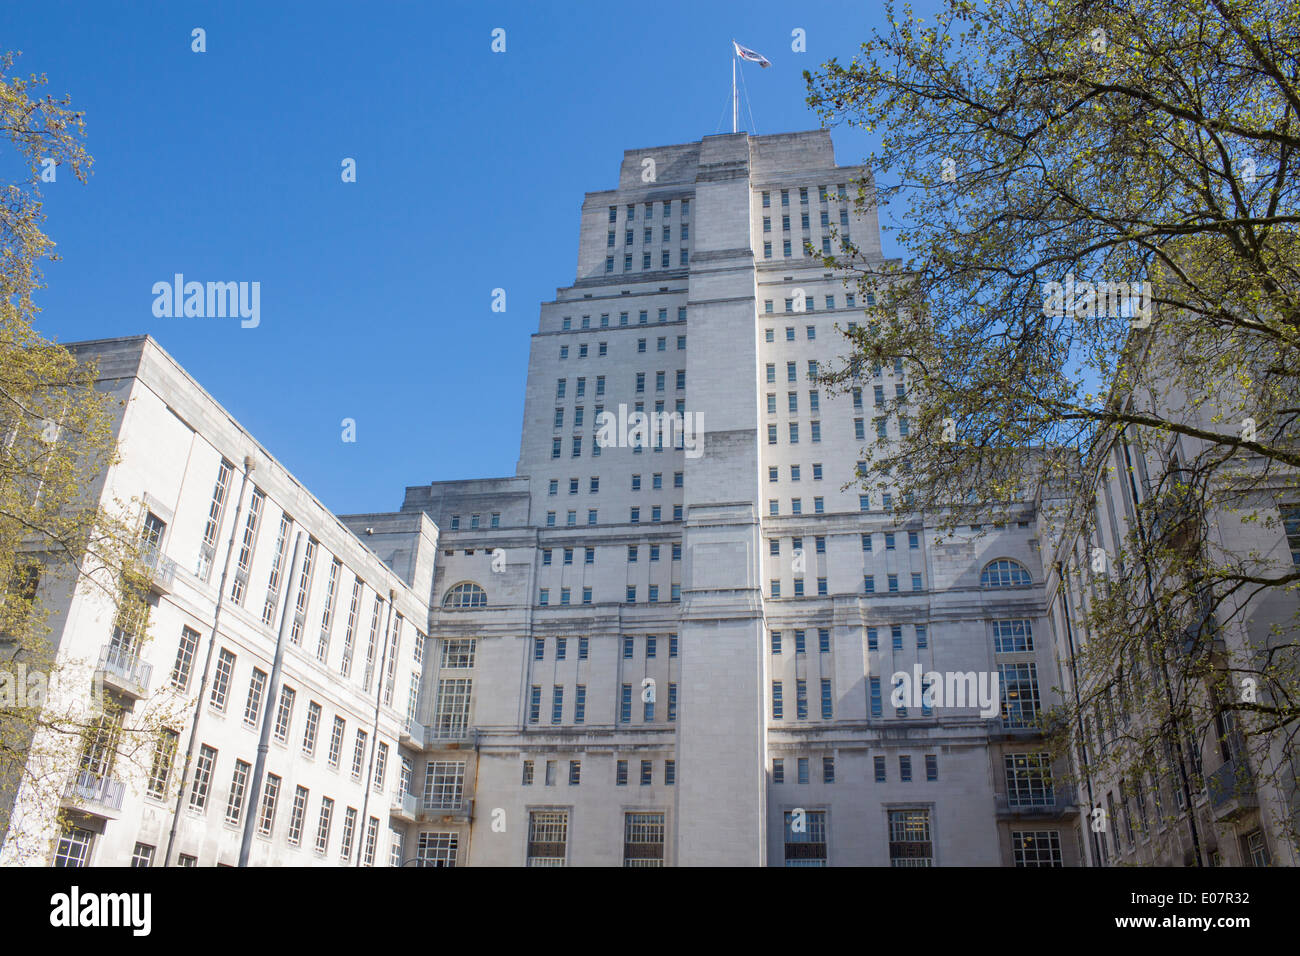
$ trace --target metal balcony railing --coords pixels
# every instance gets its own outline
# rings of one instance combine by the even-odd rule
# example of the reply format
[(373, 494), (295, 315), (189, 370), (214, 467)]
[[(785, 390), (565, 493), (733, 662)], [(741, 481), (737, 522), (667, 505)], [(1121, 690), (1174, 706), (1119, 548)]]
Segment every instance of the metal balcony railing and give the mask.
[(156, 589), (168, 594), (173, 588), (178, 565), (155, 548), (146, 548), (142, 559), (151, 572), (151, 580)]
[(99, 660), (99, 669), (104, 672), (107, 681), (137, 695), (142, 695), (147, 689), (152, 674), (152, 665), (142, 661), (134, 650), (111, 644), (107, 644), (102, 648)]
[(420, 812), (423, 817), (435, 819), (445, 817), (468, 822), (473, 819), (473, 808), (474, 802), (471, 798), (463, 797), (455, 801), (432, 799), (426, 798), (423, 802)]
[(998, 814), (1031, 815), (1057, 815), (1076, 805), (1075, 788), (1057, 785), (1052, 787), (1050, 793), (1032, 799), (1021, 797), (1014, 800), (1009, 794), (1001, 793), (995, 794), (995, 809)]
[(414, 821), (418, 814), (418, 799), (416, 795), (405, 791), (400, 791), (393, 794), (391, 812), (395, 815)]
[(1206, 789), (1211, 805), (1215, 811), (1225, 809), (1231, 801), (1237, 801), (1240, 806), (1254, 806), (1257, 799), (1252, 775), (1245, 763), (1230, 759), (1206, 778)]
[(65, 797), (81, 805), (100, 808), (110, 811), (120, 811), (125, 791), (124, 783), (109, 776), (102, 776), (90, 771), (80, 771), (69, 784)]

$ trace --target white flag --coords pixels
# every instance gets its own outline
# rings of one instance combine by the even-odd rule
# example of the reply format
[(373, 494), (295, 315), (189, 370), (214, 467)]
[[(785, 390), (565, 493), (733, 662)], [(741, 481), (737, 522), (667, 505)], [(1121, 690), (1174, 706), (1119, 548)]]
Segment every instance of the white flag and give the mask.
[(733, 39), (733, 44), (736, 55), (743, 59), (759, 63), (761, 68), (765, 68), (771, 65), (767, 58), (756, 52), (748, 48), (741, 45)]

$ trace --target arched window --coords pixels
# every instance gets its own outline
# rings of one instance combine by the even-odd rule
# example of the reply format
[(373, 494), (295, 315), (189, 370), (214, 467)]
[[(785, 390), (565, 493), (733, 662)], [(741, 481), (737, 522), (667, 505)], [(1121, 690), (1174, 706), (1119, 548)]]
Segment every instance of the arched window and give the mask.
[(461, 582), (446, 592), (442, 604), (442, 608), (461, 609), (483, 608), (487, 606), (486, 592), (483, 588), (472, 582)]
[(989, 563), (983, 570), (981, 577), (981, 588), (999, 588), (1031, 586), (1032, 579), (1028, 571), (1020, 564), (1013, 560), (1003, 558)]

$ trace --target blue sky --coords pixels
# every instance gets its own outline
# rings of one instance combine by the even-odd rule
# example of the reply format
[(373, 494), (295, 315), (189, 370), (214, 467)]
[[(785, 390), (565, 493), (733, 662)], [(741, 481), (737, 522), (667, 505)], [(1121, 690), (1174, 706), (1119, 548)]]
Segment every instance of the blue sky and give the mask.
[[(48, 74), (50, 93), (68, 94), (83, 111), (95, 171), (85, 187), (66, 174), (44, 188), (48, 229), (63, 259), (46, 267), (37, 328), (59, 342), (149, 333), (336, 513), (396, 510), (409, 483), (515, 474), (530, 335), (537, 327), (538, 305), (573, 280), (582, 193), (614, 187), (623, 149), (689, 141), (730, 128), (730, 37), (768, 56), (773, 67), (746, 66), (741, 126), (761, 134), (815, 128), (801, 74), (831, 57), (850, 58), (880, 12), (868, 3), (702, 3), (665, 0), (653, 4), (193, 3), (6, 4), (0, 11), (2, 48), (23, 51), (15, 70)], [(155, 318), (151, 287), (179, 272), (189, 279), (261, 282), (261, 325), (245, 330), (236, 319)], [(861, 131), (834, 132), (839, 163), (861, 162), (873, 145)], [(507, 312), (491, 312), (491, 291), (507, 289)], [(340, 181), (345, 156), (357, 161), (357, 183)], [(207, 53), (191, 52), (192, 28), (205, 29)], [(491, 30), (506, 30), (506, 53), (491, 53)], [(791, 52), (793, 29), (806, 30), (807, 53)], [(357, 442), (342, 442), (344, 418), (356, 420)]]

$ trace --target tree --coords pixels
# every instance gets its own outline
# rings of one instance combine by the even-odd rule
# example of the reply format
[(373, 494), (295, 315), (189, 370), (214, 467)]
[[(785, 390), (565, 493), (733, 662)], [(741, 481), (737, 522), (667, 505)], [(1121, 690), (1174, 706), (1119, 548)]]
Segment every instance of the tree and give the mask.
[[(852, 270), (870, 305), (865, 326), (848, 332), (853, 357), (827, 379), (847, 388), (866, 367), (902, 356), (910, 373), (907, 397), (886, 399), (882, 419), (906, 422), (902, 436), (880, 438), (863, 480), (870, 488), (889, 487), (945, 528), (1007, 516), (1020, 502), (1052, 499), (1062, 483), (1082, 491), (1061, 512), (1061, 541), (1082, 543), (1061, 571), (1088, 599), (1075, 624), (1088, 632), (1088, 650), (1072, 662), (1085, 699), (1067, 704), (1061, 726), (1073, 729), (1115, 695), (1146, 708), (1146, 719), (1124, 729), (1124, 746), (1107, 751), (1120, 771), (1151, 759), (1155, 775), (1200, 762), (1184, 753), (1162, 756), (1170, 739), (1198, 748), (1241, 734), (1267, 753), (1290, 748), (1300, 724), (1295, 608), (1300, 568), (1287, 556), (1223, 544), (1225, 528), (1280, 530), (1279, 499), (1294, 494), (1300, 458), (1300, 260), (1295, 159), (1300, 136), (1300, 8), (1283, 0), (1047, 0), (946, 0), (932, 24), (887, 3), (888, 29), (874, 33), (855, 60), (806, 74), (810, 104), (826, 122), (848, 122), (881, 138), (871, 164), (883, 181), (861, 183), (856, 203), (894, 211), (903, 260), (868, 260), (850, 243), (826, 264)], [(1090, 491), (1117, 475), (1142, 484), (1142, 507), (1105, 559), (1124, 573), (1100, 578), (1083, 546), (1097, 532)], [(1244, 628), (1269, 601), (1292, 616), (1246, 647), (1219, 649), (1216, 639), (1234, 622)]]
[[(81, 364), (68, 350), (43, 338), (33, 327), (40, 260), (57, 258), (45, 233), (39, 184), (51, 161), (84, 182), (92, 161), (82, 145), (83, 117), (64, 99), (37, 95), (45, 77), (12, 75), (15, 54), (0, 55), (0, 128), (25, 164), (26, 178), (4, 186), (0, 212), (0, 839), (16, 836), (24, 821), (11, 813), (18, 792), (33, 794), (43, 805), (57, 807), (70, 764), (77, 752), (101, 752), (100, 723), (117, 726), (124, 716), (111, 699), (95, 695), (86, 671), (58, 654), (51, 621), (76, 589), (98, 589), (118, 604), (117, 616), (137, 642), (147, 639), (148, 575), (131, 507), (101, 507), (102, 477), (115, 460), (118, 402), (95, 388), (95, 367)], [(110, 740), (103, 757), (132, 752), (157, 739), (156, 723), (141, 712)]]

